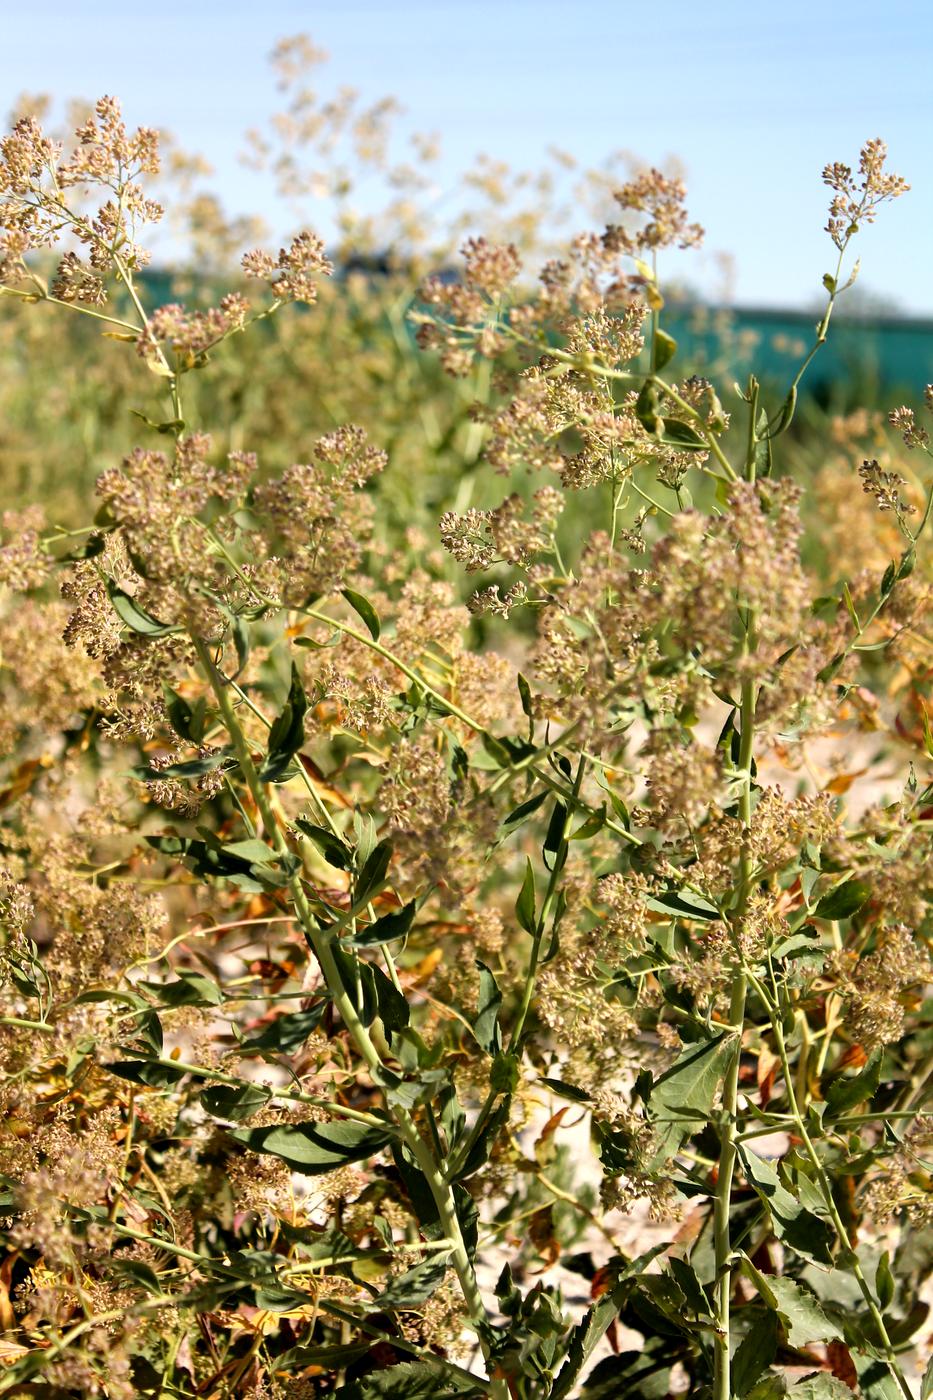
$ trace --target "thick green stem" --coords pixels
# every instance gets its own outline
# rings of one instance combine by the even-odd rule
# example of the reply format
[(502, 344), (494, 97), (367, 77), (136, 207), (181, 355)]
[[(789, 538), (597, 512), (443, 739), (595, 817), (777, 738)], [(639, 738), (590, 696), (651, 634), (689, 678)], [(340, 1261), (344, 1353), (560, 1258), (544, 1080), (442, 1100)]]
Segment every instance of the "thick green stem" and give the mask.
[[(522, 1034), (533, 996), (542, 942), (553, 908), (569, 847), (569, 834), (572, 808), (568, 805), (565, 813), (563, 827), (556, 852), (540, 914), (537, 919), (520, 1007), (511, 1033), (509, 1049), (512, 1054), (520, 1050)], [(572, 791), (574, 799), (578, 798), (585, 766), (585, 760), (582, 756), (579, 761)]]
[(757, 994), (767, 1008), (775, 1043), (782, 1068), (789, 1107), (794, 1121), (794, 1130), (812, 1164), (822, 1197), (843, 1251), (843, 1262), (855, 1278), (875, 1327), (890, 1370), (906, 1400), (914, 1400), (912, 1392), (898, 1364), (882, 1313), (873, 1295), (856, 1252), (850, 1245), (848, 1231), (837, 1206), (826, 1170), (810, 1136), (796, 1096), (793, 1073), (785, 1041), (780, 1010), (765, 988), (752, 978)]
[[(714, 1243), (716, 1270), (716, 1305), (717, 1325), (714, 1362), (714, 1400), (732, 1400), (730, 1340), (732, 1277), (732, 1244), (730, 1230), (730, 1213), (732, 1190), (738, 1153), (738, 1093), (742, 1037), (746, 1012), (747, 978), (737, 951), (737, 964), (730, 995), (729, 1021), (738, 1041), (723, 1087), (721, 1145), (714, 1211)], [(738, 898), (735, 916), (735, 938), (737, 949), (740, 936), (739, 925), (746, 908), (753, 870), (749, 839), (752, 810), (752, 771), (754, 740), (754, 722), (757, 688), (753, 679), (745, 677), (741, 694), (739, 771), (742, 785), (739, 800), (739, 813), (743, 828), (743, 837)], [(742, 655), (746, 658), (753, 648), (752, 622), (749, 618)]]
[[(403, 1140), (429, 1185), (445, 1236), (452, 1241), (451, 1262), (457, 1274), (468, 1311), (487, 1357), (487, 1314), (463, 1235), (452, 1191), (427, 1142), (422, 1137), (409, 1111), (398, 1104), (388, 1107)], [(296, 872), (288, 881), (289, 894), (310, 947), (318, 962), (332, 999), (354, 1043), (377, 1083), (385, 1082), (385, 1065), (345, 988), (329, 937), (318, 925), (302, 883), (300, 872)], [(268, 841), (283, 856), (289, 852), (265, 788), (260, 779), (227, 686), (203, 640), (195, 635), (193, 640), (200, 663), (210, 683), (244, 777), (263, 822)]]

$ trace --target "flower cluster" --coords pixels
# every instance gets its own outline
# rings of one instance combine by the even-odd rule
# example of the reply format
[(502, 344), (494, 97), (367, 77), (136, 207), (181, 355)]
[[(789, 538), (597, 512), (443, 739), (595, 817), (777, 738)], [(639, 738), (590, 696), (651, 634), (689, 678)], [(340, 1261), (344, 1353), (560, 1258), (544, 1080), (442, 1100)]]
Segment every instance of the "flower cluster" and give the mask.
[(838, 248), (843, 249), (862, 224), (874, 222), (878, 208), (883, 202), (899, 197), (911, 188), (902, 177), (886, 170), (887, 146), (881, 139), (867, 141), (860, 153), (858, 172), (854, 174), (851, 167), (841, 162), (834, 162), (824, 167), (823, 180), (834, 192), (826, 228)]
[[(4, 281), (23, 268), (22, 260), (27, 251), (49, 247), (67, 230), (85, 249), (90, 269), (85, 268), (74, 251), (67, 254), (60, 267), (55, 286), (68, 294), (62, 300), (84, 300), (99, 304), (105, 297), (100, 275), (120, 267), (130, 270), (144, 266), (149, 256), (136, 240), (137, 225), (160, 221), (163, 207), (145, 195), (138, 177), (159, 173), (159, 144), (157, 132), (147, 127), (129, 133), (122, 119), (120, 104), (110, 96), (99, 99), (93, 114), (76, 129), (77, 144), (68, 157), (44, 133), (35, 117), (23, 117), (0, 143), (0, 259)], [(85, 193), (96, 186), (108, 194), (103, 203), (91, 214), (69, 206), (65, 192), (74, 189)]]
[[(4, 276), (21, 325), (35, 300), (84, 329), (113, 325), (115, 425), (93, 451), (98, 500), (74, 531), (27, 510), (4, 516), (0, 601), (0, 1145), (9, 1191), (0, 1308), (13, 1338), (0, 1386), (119, 1397), (154, 1389), (225, 1396), (427, 1394), (784, 1394), (788, 1368), (813, 1368), (831, 1337), (833, 1370), (907, 1394), (908, 1342), (925, 1315), (905, 1225), (929, 1218), (924, 1104), (930, 1076), (931, 821), (929, 487), (866, 409), (815, 435), (810, 417), (788, 435), (806, 362), (782, 398), (753, 377), (722, 406), (711, 369), (695, 374), (666, 328), (664, 252), (700, 243), (679, 178), (653, 170), (612, 178), (619, 222), (550, 246), (535, 282), (532, 233), (468, 238), (462, 279), (429, 278), (415, 312), (420, 337), (466, 385), (413, 366), (400, 312), (425, 272), (392, 259), (390, 304), (349, 270), (307, 316), (286, 310), (251, 358), (249, 326), (290, 301), (312, 302), (331, 265), (313, 234), (242, 259), (244, 278), (268, 284), (264, 312), (237, 289), (219, 299), (190, 286), (149, 309), (135, 226), (157, 213), (136, 182), (158, 168), (152, 132), (127, 133), (115, 102), (101, 101), (66, 160), (29, 118), (1, 146)], [(295, 89), (318, 52), (292, 41), (275, 56), (290, 104), (279, 133), (317, 163), (329, 142), (354, 147), (369, 168), (389, 169), (387, 109)], [(831, 232), (841, 248), (902, 185), (869, 142), (857, 177), (833, 165)], [(856, 1227), (886, 1204), (903, 1244), (869, 1276)], [(827, 522), (843, 493), (855, 537), (829, 562)], [(154, 398), (118, 450), (143, 357)], [(889, 420), (908, 448), (930, 446), (907, 406)], [(50, 293), (33, 254), (62, 241)], [(658, 1248), (628, 1247), (647, 1216), (661, 1226)], [(639, 1350), (615, 1348), (617, 1321), (638, 1327)], [(36, 425), (60, 421), (62, 396), (46, 395)], [(479, 178), (490, 198), (508, 176), (488, 161)], [(303, 396), (285, 392), (287, 361), (301, 365)], [(103, 298), (111, 274), (123, 285), (117, 317)], [(831, 277), (816, 355), (840, 289)], [(484, 468), (508, 481), (488, 497)], [(561, 1283), (589, 1280), (590, 1301)]]

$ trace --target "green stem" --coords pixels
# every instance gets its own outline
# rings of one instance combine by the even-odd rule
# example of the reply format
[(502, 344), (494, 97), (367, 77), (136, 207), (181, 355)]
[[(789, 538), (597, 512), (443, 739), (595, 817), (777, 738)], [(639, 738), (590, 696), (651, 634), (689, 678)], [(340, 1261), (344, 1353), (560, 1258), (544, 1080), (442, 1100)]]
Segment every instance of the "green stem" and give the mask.
[(783, 1033), (782, 1019), (777, 1005), (764, 986), (749, 973), (749, 979), (768, 1012), (774, 1039), (782, 1069), (788, 1103), (794, 1122), (794, 1132), (801, 1142), (812, 1165), (821, 1194), (843, 1251), (843, 1262), (851, 1271), (858, 1284), (867, 1308), (875, 1325), (887, 1363), (906, 1400), (914, 1400), (911, 1390), (900, 1368), (881, 1312), (864, 1275), (858, 1255), (849, 1242), (849, 1234), (838, 1208), (826, 1170), (810, 1136), (796, 1096), (793, 1073)]
[[(296, 610), (334, 628), (380, 656), (418, 685), (452, 717), (457, 719), (478, 735), (494, 739), (487, 728), (433, 688), (421, 675), (401, 659), (376, 641), (340, 620), (311, 608), (304, 608)], [(583, 801), (555, 778), (537, 766), (537, 760), (541, 754), (557, 748), (562, 741), (563, 737), (534, 755), (535, 761), (522, 760), (510, 765), (507, 771), (510, 776), (524, 767), (546, 786), (557, 793), (576, 810), (594, 815), (595, 809)], [(606, 815), (604, 824), (629, 844), (640, 845), (642, 841)], [(576, 721), (566, 732), (576, 727)]]
[(67, 302), (48, 293), (44, 288), (37, 292), (26, 291), (3, 284), (0, 288), (0, 296), (13, 295), (31, 303), (46, 302), (78, 313), (138, 335), (140, 330), (138, 325), (113, 317), (76, 303)]
[[(540, 914), (536, 922), (528, 968), (518, 1013), (510, 1036), (509, 1053), (516, 1053), (520, 1050), (522, 1034), (533, 996), (541, 946), (557, 893), (561, 875), (565, 866), (569, 845), (569, 831), (571, 823), (571, 808), (568, 804), (561, 833)], [(586, 761), (582, 756), (578, 763), (573, 789), (574, 799), (578, 796), (582, 781)]]
[[(731, 1197), (738, 1152), (738, 1092), (742, 1039), (746, 1012), (747, 980), (743, 964), (739, 959), (730, 994), (729, 1021), (738, 1040), (724, 1083), (722, 1097), (723, 1122), (719, 1169), (714, 1207), (714, 1243), (716, 1270), (716, 1312), (718, 1325), (714, 1345), (714, 1400), (732, 1400), (730, 1342), (732, 1275), (732, 1246), (730, 1228)], [(751, 823), (752, 775), (756, 683), (747, 676), (742, 683), (741, 702), (739, 770), (742, 784), (739, 801), (739, 814), (743, 829), (739, 895), (734, 921), (737, 949), (740, 935), (740, 923), (746, 907), (753, 874), (749, 837)], [(743, 645), (743, 659), (754, 649), (753, 621), (749, 617)]]
[(387, 1128), (385, 1121), (374, 1115), (347, 1107), (337, 1102), (296, 1091), (276, 1088), (213, 1070), (208, 1067), (166, 1057), (146, 1059), (146, 1062), (171, 1068), (214, 1082), (238, 1088), (248, 1087), (269, 1089), (271, 1099), (285, 1100), (323, 1108), (336, 1115), (369, 1127)]
[(38, 1031), (47, 1034), (55, 1034), (55, 1027), (47, 1022), (33, 1020), (11, 1016), (2, 1016), (0, 1020), (0, 1025), (16, 1027)]
[[(425, 1178), (431, 1192), (445, 1236), (453, 1242), (451, 1257), (472, 1322), (488, 1358), (487, 1313), (464, 1239), (451, 1188), (408, 1110), (400, 1105), (386, 1105), (398, 1127), (399, 1133)], [(386, 1070), (381, 1057), (345, 988), (329, 936), (317, 924), (298, 871), (290, 876), (287, 887), (307, 940), (319, 964), (331, 996), (350, 1035), (377, 1084), (385, 1083)], [(197, 634), (191, 634), (197, 655), (213, 690), (243, 774), (272, 845), (280, 855), (288, 855), (288, 848), (256, 768), (227, 687), (216, 667), (207, 645)]]
[[(557, 892), (559, 881), (567, 856), (572, 806), (568, 804), (562, 835), (554, 860), (540, 915), (536, 921), (528, 967), (519, 1008), (509, 1040), (508, 1054), (518, 1054), (521, 1047), (521, 1037), (532, 1000), (542, 940)], [(449, 1168), (450, 1175), (454, 1176), (460, 1164), (468, 1160), (475, 1144), (482, 1135), (499, 1095), (498, 1091), (490, 1091), (479, 1110), (471, 1130)], [(578, 795), (586, 759), (581, 755), (573, 788), (573, 797)]]

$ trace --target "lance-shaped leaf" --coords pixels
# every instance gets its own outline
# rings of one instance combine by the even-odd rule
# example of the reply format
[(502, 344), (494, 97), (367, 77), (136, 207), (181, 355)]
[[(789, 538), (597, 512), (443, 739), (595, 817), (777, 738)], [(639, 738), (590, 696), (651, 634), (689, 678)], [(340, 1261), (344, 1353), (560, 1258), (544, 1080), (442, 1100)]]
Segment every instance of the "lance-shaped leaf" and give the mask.
[(338, 869), (348, 869), (352, 858), (352, 853), (340, 838), (334, 832), (316, 825), (304, 818), (298, 817), (295, 823), (299, 830), (312, 841), (328, 863)]
[(173, 729), (182, 737), (195, 744), (200, 744), (204, 736), (206, 725), (206, 700), (201, 696), (193, 705), (181, 696), (166, 683), (162, 683), (167, 714)]
[(346, 946), (357, 947), (369, 947), (378, 946), (406, 936), (412, 925), (416, 910), (416, 901), (411, 901), (400, 909), (384, 915), (357, 933), (355, 937), (345, 940)]
[(410, 1008), (405, 997), (378, 966), (355, 957), (345, 942), (335, 941), (332, 945), (332, 953), (348, 996), (354, 1003), (363, 1025), (369, 1026), (378, 1015), (386, 1031), (399, 1031), (409, 1024)]
[(120, 620), (135, 633), (153, 638), (164, 636), (182, 629), (160, 621), (149, 614), (128, 594), (111, 583), (108, 587), (108, 593), (112, 605)]
[(677, 350), (677, 341), (663, 330), (658, 327), (654, 333), (652, 345), (653, 357), (653, 368), (656, 373), (662, 370), (673, 358)]
[(378, 640), (381, 632), (381, 627), (379, 619), (369, 600), (359, 593), (348, 588), (341, 591), (345, 599), (361, 618), (365, 624), (373, 640)]
[(304, 741), (304, 719), (307, 709), (307, 700), (296, 665), (292, 662), (290, 690), (285, 705), (272, 724), (269, 735), (267, 758), (260, 771), (262, 781), (272, 782), (279, 781), (285, 774), (294, 756)]
[(304, 1123), (285, 1124), (231, 1131), (230, 1136), (251, 1151), (266, 1155), (274, 1155), (298, 1173), (309, 1176), (326, 1173), (346, 1164), (370, 1158), (391, 1140), (391, 1130), (350, 1122)]
[(289, 1054), (300, 1048), (319, 1024), (328, 1004), (327, 1000), (323, 999), (307, 1010), (284, 1014), (278, 1017), (258, 1034), (241, 1042), (239, 1049), (242, 1054)]
[(570, 1335), (565, 1362), (558, 1375), (551, 1393), (551, 1400), (564, 1400), (570, 1393), (578, 1376), (618, 1315), (627, 1293), (625, 1282), (618, 1282), (612, 1290), (602, 1295), (587, 1312)]
[(473, 1024), (473, 1032), (482, 1049), (493, 1055), (497, 1054), (501, 1048), (501, 1039), (498, 1022), (498, 1016), (502, 1001), (502, 995), (493, 973), (485, 964), (476, 961), (480, 974), (480, 986), (477, 1015)]
[(152, 994), (161, 1005), (171, 1007), (221, 1005), (224, 1000), (224, 994), (215, 981), (201, 973), (181, 969), (176, 980), (161, 983), (155, 982), (140, 982), (136, 986)]
[(815, 911), (817, 917), (833, 920), (838, 920), (850, 917), (862, 907), (871, 895), (871, 887), (866, 882), (852, 878), (821, 898)]
[(272, 1096), (272, 1090), (260, 1084), (245, 1083), (238, 1085), (215, 1084), (203, 1090), (200, 1096), (200, 1102), (212, 1116), (233, 1121), (239, 1121), (249, 1118), (267, 1103)]
[(379, 841), (365, 861), (356, 880), (354, 888), (354, 905), (358, 906), (366, 903), (384, 884), (392, 854), (392, 844), (386, 839)]
[(534, 871), (530, 860), (528, 860), (522, 886), (515, 907), (516, 916), (521, 927), (532, 936), (536, 931), (536, 903)]

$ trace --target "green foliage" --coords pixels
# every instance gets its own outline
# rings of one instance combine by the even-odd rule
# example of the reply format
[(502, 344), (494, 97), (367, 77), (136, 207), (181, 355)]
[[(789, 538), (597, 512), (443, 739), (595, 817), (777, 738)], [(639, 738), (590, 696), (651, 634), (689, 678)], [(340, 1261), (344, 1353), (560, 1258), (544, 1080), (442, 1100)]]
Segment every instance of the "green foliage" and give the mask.
[[(282, 1378), (325, 1395), (520, 1399), (827, 1396), (910, 1397), (927, 1313), (920, 1286), (929, 1269), (930, 901), (929, 433), (911, 408), (890, 415), (910, 462), (874, 425), (814, 422), (798, 391), (828, 332), (852, 239), (903, 186), (872, 141), (852, 170), (831, 165), (830, 235), (840, 256), (811, 352), (780, 392), (754, 375), (721, 398), (669, 331), (655, 255), (700, 242), (680, 181), (654, 170), (620, 181), (618, 221), (548, 262), (537, 284), (521, 268), (535, 248), (470, 238), (461, 277), (419, 281), (447, 258), (412, 249), (379, 280), (335, 271), (318, 238), (302, 232), (277, 255), (249, 253), (217, 305), (149, 302), (137, 238), (156, 212), (139, 190), (156, 175), (155, 133), (125, 131), (117, 104), (103, 98), (66, 156), (26, 120), (0, 147), (0, 293), (23, 364), (53, 356), (29, 328), (53, 314), (107, 328), (103, 352), (76, 333), (68, 394), (89, 382), (89, 451), (102, 467), (95, 510), (75, 467), (75, 531), (10, 516), (0, 551), (3, 750), (0, 790), (4, 1213), (0, 1308), (11, 1333), (0, 1393), (278, 1394)], [(636, 1201), (664, 1224), (664, 1243), (628, 1258), (616, 1237)], [(829, 440), (872, 444), (857, 495)], [(312, 54), (294, 41), (278, 54), (287, 86)], [(36, 393), (35, 436), (66, 433)], [(320, 130), (343, 140), (345, 123), (328, 107)], [(317, 100), (300, 91), (285, 130)], [(60, 244), (56, 270), (32, 251)]]

